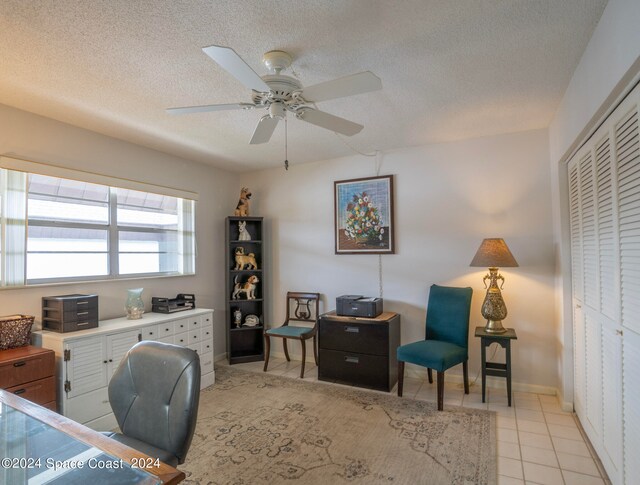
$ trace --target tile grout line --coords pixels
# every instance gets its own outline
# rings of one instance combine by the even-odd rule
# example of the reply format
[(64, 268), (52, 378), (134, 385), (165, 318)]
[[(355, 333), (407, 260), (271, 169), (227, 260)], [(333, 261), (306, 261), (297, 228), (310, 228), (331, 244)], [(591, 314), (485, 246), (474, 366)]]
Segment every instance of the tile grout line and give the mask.
[(558, 464), (558, 468), (560, 471), (560, 473), (563, 481), (566, 485), (566, 481), (564, 471), (561, 466), (560, 462), (554, 441), (549, 428), (549, 424), (547, 421), (547, 416), (541, 401), (540, 403), (541, 407), (543, 416), (549, 437), (555, 457)]

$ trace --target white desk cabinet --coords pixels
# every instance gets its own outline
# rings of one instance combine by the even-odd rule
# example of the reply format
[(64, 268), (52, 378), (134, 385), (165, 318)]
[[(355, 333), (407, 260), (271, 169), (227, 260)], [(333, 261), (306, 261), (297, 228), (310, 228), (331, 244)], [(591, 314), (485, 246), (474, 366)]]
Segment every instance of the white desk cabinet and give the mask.
[(154, 340), (188, 347), (200, 354), (201, 372), (201, 389), (213, 385), (215, 380), (213, 364), (213, 309), (195, 309), (171, 314), (148, 313), (138, 320), (129, 320), (122, 318), (100, 321), (97, 328), (68, 333), (60, 333), (43, 330), (32, 333), (32, 340), (35, 345), (53, 350), (56, 354), (58, 409), (63, 415), (94, 429), (106, 431), (115, 428), (117, 424), (108, 400), (108, 383), (115, 370), (128, 350), (140, 340)]

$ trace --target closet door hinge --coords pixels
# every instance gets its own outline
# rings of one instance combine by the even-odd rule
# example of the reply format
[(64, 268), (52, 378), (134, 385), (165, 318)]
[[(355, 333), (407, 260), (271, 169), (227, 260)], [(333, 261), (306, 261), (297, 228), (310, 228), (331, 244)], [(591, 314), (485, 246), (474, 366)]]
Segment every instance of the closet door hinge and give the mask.
[(69, 380), (65, 380), (64, 387), (65, 392), (67, 392), (67, 393), (71, 391), (71, 384)]
[(63, 360), (65, 361), (69, 361), (71, 357), (71, 353), (70, 349), (65, 349), (63, 353)]

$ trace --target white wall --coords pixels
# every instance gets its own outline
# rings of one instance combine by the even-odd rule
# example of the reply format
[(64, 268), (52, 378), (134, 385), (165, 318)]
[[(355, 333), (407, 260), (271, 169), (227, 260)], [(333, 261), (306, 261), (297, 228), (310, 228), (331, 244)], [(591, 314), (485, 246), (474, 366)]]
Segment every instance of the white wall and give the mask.
[[(553, 255), (547, 130), (540, 130), (451, 143), (402, 149), (384, 155), (380, 174), (394, 174), (397, 254), (382, 256), (385, 309), (402, 314), (402, 343), (424, 338), (424, 325), (428, 288), (432, 283), (474, 287), (471, 328), (483, 324), (480, 307), (484, 294), (482, 279), (487, 270), (468, 266), (484, 237), (504, 237), (521, 267), (502, 271), (506, 279), (504, 294), (509, 313), (504, 325), (516, 328), (519, 339), (513, 344), (514, 381), (555, 388), (557, 384), (557, 350), (553, 314)], [(280, 324), (284, 318), (283, 298), (287, 290), (318, 291), (324, 295), (324, 310), (335, 309), (335, 297), (342, 294), (378, 295), (378, 255), (334, 255), (333, 222), (333, 181), (375, 175), (374, 160), (356, 156), (290, 167), (289, 171), (279, 168), (242, 175), (239, 181), (253, 190), (253, 214), (266, 217), (268, 265), (267, 288), (271, 303), (269, 320)], [(479, 344), (470, 330), (470, 373), (473, 378), (479, 368)], [(282, 351), (278, 342), (273, 350)]]
[(568, 225), (568, 210), (565, 163), (572, 152), (597, 126), (599, 122), (614, 106), (630, 85), (640, 79), (640, 4), (637, 0), (610, 0), (588, 44), (549, 128), (550, 157), (552, 180), (552, 206), (554, 226), (554, 242), (556, 257), (556, 319), (559, 323), (557, 333), (561, 348), (558, 364), (561, 386), (562, 399), (569, 407), (573, 397), (573, 354), (571, 310), (570, 253)]
[(224, 302), (224, 217), (232, 213), (237, 201), (237, 175), (112, 138), (29, 113), (0, 105), (0, 154), (108, 175), (122, 177), (143, 182), (179, 188), (200, 193), (196, 211), (197, 259), (195, 276), (147, 279), (131, 281), (112, 281), (4, 290), (0, 290), (0, 315), (19, 313), (35, 315), (41, 320), (41, 296), (75, 293), (98, 293), (101, 319), (123, 316), (127, 288), (144, 287), (144, 299), (147, 311), (151, 311), (151, 296), (175, 297), (176, 293), (195, 293), (197, 306), (214, 308), (214, 343), (216, 356), (225, 351)]

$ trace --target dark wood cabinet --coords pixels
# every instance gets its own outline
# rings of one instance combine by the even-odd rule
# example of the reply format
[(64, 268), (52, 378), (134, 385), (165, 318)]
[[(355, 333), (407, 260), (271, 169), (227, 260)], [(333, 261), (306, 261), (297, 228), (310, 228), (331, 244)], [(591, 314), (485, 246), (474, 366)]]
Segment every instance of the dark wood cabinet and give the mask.
[[(263, 217), (227, 217), (226, 222), (226, 315), (227, 341), (227, 357), (230, 364), (264, 360), (264, 339), (263, 335), (265, 310), (264, 288), (265, 280), (264, 259), (265, 249)], [(236, 292), (236, 285), (243, 287), (253, 277), (259, 280), (251, 293), (243, 290)], [(248, 316), (257, 318), (259, 325), (253, 325), (246, 320)], [(240, 228), (241, 224), (248, 235), (241, 235)], [(239, 326), (236, 321), (236, 315), (240, 315)]]
[(397, 381), (397, 363), (396, 350), (400, 343), (400, 315), (392, 312), (385, 312), (375, 318), (359, 318), (338, 316), (333, 311), (320, 316), (318, 331), (319, 360), (318, 373), (318, 380), (333, 381), (390, 392)]
[(56, 411), (56, 405), (55, 354), (52, 350), (31, 346), (17, 348), (0, 351), (0, 387), (21, 397)]

